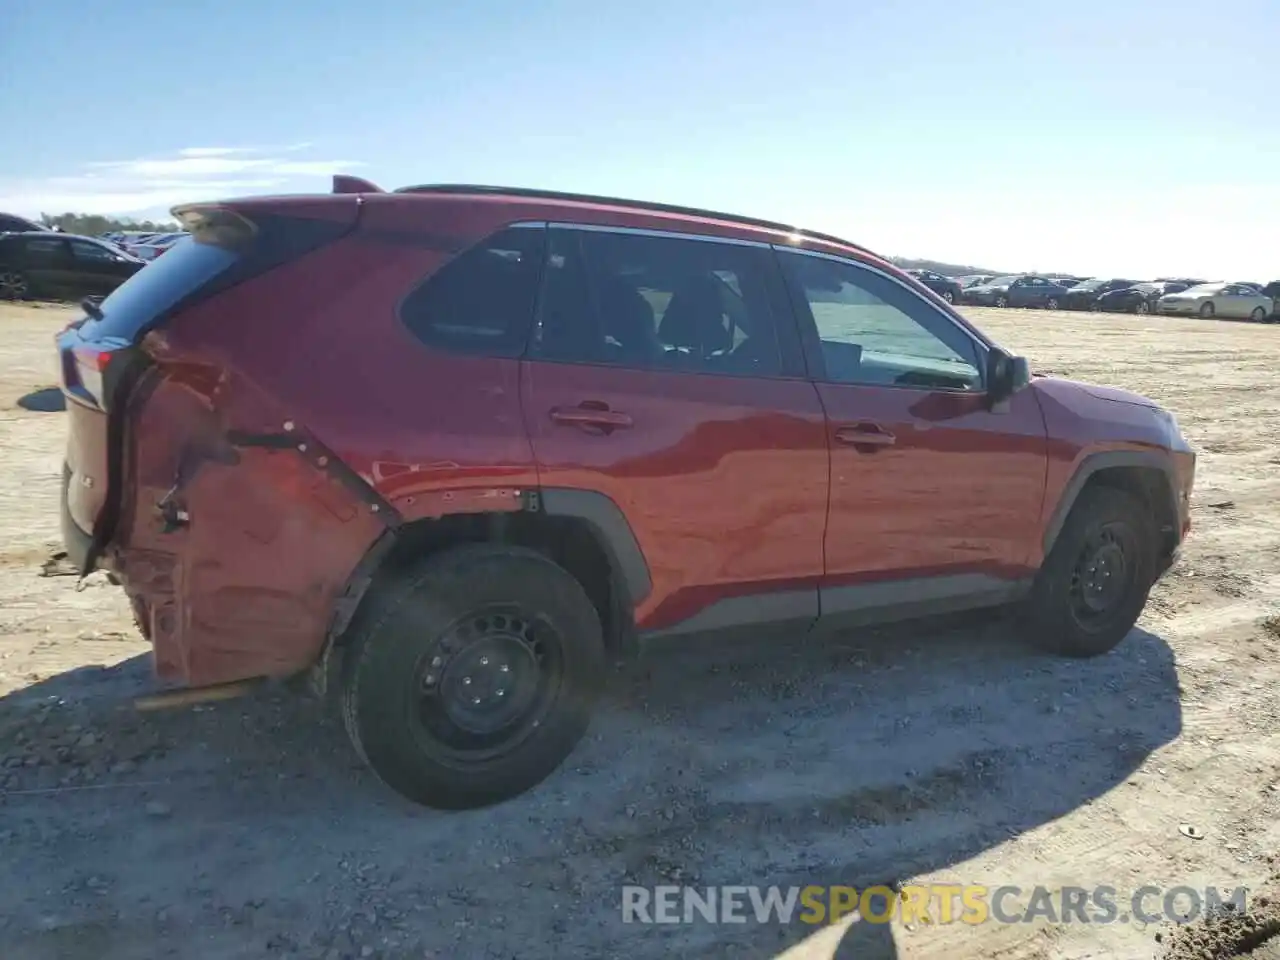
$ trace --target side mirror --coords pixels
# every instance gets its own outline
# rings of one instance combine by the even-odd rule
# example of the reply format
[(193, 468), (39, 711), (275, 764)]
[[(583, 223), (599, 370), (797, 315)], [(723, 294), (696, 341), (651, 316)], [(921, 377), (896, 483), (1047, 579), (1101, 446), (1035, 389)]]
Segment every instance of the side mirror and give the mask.
[(993, 407), (1001, 403), (1029, 384), (1030, 380), (1029, 362), (1023, 357), (1013, 356), (997, 348), (992, 348), (988, 357), (986, 376), (988, 404)]

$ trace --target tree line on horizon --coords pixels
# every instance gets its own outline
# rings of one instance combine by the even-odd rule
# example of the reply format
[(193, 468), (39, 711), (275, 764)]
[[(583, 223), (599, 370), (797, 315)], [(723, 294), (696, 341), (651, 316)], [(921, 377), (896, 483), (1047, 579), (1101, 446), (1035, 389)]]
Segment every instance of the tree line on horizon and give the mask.
[(180, 226), (174, 221), (156, 221), (106, 216), (102, 215), (67, 212), (59, 215), (41, 214), (40, 222), (47, 227), (55, 227), (67, 233), (88, 236), (97, 236), (108, 232), (131, 231), (160, 233), (181, 230)]

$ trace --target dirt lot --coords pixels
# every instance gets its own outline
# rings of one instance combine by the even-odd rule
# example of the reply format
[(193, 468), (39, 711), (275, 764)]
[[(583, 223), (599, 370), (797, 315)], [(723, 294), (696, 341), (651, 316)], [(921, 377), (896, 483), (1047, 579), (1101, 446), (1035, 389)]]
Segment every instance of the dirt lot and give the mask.
[(1184, 558), (1157, 589), (1140, 627), (1115, 654), (1089, 663), (1060, 662), (1027, 652), (1006, 623), (923, 624), (829, 643), (699, 648), (620, 670), (592, 732), (564, 769), (534, 793), (489, 811), (448, 815), (412, 808), (359, 768), (337, 724), (315, 704), (281, 693), (194, 709), (139, 715), (129, 704), (150, 682), (146, 653), (116, 587), (41, 573), (54, 550), (63, 414), (20, 409), (18, 399), (53, 382), (51, 338), (67, 311), (49, 307), (0, 308), (0, 847), (0, 956), (6, 960), (298, 958), (807, 957), (1085, 958), (1222, 955), (1256, 945), (1270, 925), (1265, 905), (1253, 922), (1190, 930), (1137, 924), (854, 925), (820, 931), (798, 924), (640, 927), (621, 923), (620, 884), (854, 884), (915, 881), (1090, 887), (1205, 886), (1262, 888), (1280, 864), (1280, 512), (1280, 327), (1021, 311), (971, 310), (984, 327), (1032, 358), (1035, 369), (1134, 388), (1171, 406), (1201, 455), (1192, 537)]

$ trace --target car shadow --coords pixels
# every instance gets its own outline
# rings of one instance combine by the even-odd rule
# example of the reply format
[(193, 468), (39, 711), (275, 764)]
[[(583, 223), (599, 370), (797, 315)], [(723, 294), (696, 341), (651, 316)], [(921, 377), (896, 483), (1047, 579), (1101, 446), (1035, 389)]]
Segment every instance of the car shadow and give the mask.
[(18, 399), (17, 404), (20, 408), (36, 412), (60, 412), (66, 409), (64, 393), (57, 387), (48, 387), (29, 392)]
[[(0, 821), (10, 823), (10, 841), (28, 836), (61, 837), (0, 862), (0, 889), (24, 891), (0, 940), (25, 957), (70, 956), (90, 928), (94, 958), (126, 957), (138, 942), (178, 948), (198, 934), (211, 949), (267, 949), (264, 916), (305, 955), (351, 950), (389, 936), (406, 950), (378, 956), (463, 955), (725, 955), (766, 958), (813, 943), (814, 926), (768, 918), (733, 924), (623, 922), (622, 886), (889, 885), (954, 865), (1079, 808), (1125, 781), (1153, 751), (1179, 736), (1181, 720), (1174, 656), (1162, 638), (1139, 629), (1108, 657), (1070, 662), (1032, 653), (1007, 622), (969, 617), (824, 638), (798, 637), (768, 644), (701, 642), (651, 651), (613, 676), (591, 732), (559, 772), (534, 791), (491, 809), (449, 814), (415, 808), (376, 783), (347, 748), (332, 710), (282, 691), (200, 708), (139, 714), (129, 701), (152, 687), (142, 656), (112, 668), (69, 670), (0, 699)], [(843, 958), (897, 957), (893, 927), (855, 922), (839, 942), (802, 955)]]

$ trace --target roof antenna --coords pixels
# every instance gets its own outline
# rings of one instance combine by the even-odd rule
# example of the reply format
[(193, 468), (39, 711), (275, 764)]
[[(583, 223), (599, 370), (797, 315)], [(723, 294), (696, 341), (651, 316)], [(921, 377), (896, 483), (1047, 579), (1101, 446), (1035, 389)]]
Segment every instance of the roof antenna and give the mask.
[(379, 187), (369, 181), (359, 177), (342, 174), (334, 174), (332, 192), (338, 194), (380, 193), (384, 192)]

